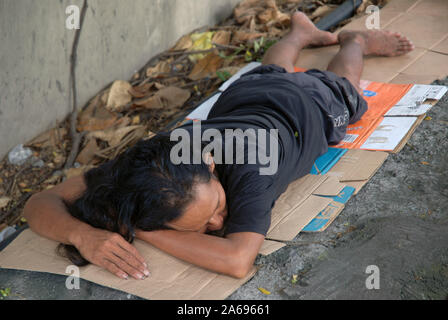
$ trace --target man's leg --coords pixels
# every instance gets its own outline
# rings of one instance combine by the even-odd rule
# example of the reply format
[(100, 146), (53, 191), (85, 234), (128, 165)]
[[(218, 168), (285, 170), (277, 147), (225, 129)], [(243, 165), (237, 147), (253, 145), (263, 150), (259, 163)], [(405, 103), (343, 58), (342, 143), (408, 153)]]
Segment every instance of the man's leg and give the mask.
[(359, 84), (363, 68), (363, 59), (364, 55), (394, 56), (402, 55), (412, 51), (414, 47), (411, 41), (398, 33), (394, 33), (387, 31), (342, 31), (338, 37), (341, 48), (337, 55), (331, 61), (327, 69), (342, 77), (347, 78), (356, 89), (360, 92)]
[(274, 64), (283, 67), (289, 72), (294, 72), (294, 67), (297, 61), (301, 49), (309, 45), (318, 46), (322, 46), (336, 44), (338, 43), (337, 35), (317, 29), (311, 20), (304, 14), (300, 12), (295, 12), (291, 18), (291, 30), (288, 34), (269, 49), (266, 53), (263, 60), (263, 65)]

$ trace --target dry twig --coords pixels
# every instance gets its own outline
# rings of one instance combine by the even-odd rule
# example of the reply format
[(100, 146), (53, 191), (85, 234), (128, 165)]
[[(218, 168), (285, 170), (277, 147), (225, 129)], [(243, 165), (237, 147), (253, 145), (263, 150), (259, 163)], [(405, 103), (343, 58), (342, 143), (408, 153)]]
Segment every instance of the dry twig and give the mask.
[(65, 164), (64, 169), (68, 169), (72, 167), (76, 158), (78, 154), (80, 144), (85, 134), (86, 133), (78, 133), (76, 128), (78, 112), (77, 109), (77, 96), (76, 77), (77, 49), (82, 28), (88, 6), (87, 0), (84, 0), (80, 18), (80, 28), (76, 30), (75, 36), (72, 49), (70, 61), (70, 78), (72, 98), (72, 112), (70, 118), (70, 133), (72, 144), (71, 150), (68, 156)]

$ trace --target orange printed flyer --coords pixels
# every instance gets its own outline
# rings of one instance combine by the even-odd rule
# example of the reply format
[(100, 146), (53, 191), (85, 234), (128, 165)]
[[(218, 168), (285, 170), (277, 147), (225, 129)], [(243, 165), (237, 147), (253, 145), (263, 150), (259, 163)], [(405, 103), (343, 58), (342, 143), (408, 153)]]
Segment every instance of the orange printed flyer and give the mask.
[[(367, 140), (382, 122), (386, 113), (400, 101), (413, 86), (412, 84), (393, 84), (368, 81), (363, 80), (361, 83), (361, 87), (363, 90), (363, 96), (368, 105), (368, 109), (361, 119), (357, 122), (348, 126), (345, 138), (337, 145), (333, 145), (332, 147), (350, 149), (361, 149), (364, 144)], [(295, 72), (302, 72), (306, 69), (296, 67)], [(376, 149), (368, 148), (372, 150), (385, 150), (380, 148)]]
[(361, 119), (357, 122), (348, 126), (347, 129), (347, 135), (341, 143), (333, 147), (352, 149), (360, 149), (366, 141), (382, 122), (385, 114), (410, 90), (413, 85), (411, 84), (393, 84), (374, 82), (370, 82), (364, 90), (363, 96), (368, 105), (368, 109)]

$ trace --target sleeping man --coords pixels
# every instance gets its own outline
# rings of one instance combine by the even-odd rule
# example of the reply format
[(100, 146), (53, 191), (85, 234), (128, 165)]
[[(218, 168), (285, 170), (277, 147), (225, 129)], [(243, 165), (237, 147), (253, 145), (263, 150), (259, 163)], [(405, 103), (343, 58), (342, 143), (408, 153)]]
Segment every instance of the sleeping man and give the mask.
[[(116, 158), (80, 176), (69, 179), (54, 188), (34, 195), (26, 204), (24, 214), (32, 230), (41, 235), (61, 243), (62, 252), (76, 265), (92, 263), (108, 270), (120, 278), (143, 279), (150, 275), (150, 261), (146, 261), (131, 243), (138, 238), (180, 259), (209, 270), (239, 278), (245, 277), (252, 266), (270, 226), (272, 209), (276, 200), (291, 182), (309, 173), (316, 158), (326, 152), (328, 144), (336, 144), (344, 137), (347, 125), (360, 119), (368, 107), (360, 92), (359, 84), (363, 66), (363, 57), (367, 55), (395, 56), (405, 54), (414, 48), (411, 42), (401, 34), (384, 31), (344, 31), (337, 35), (318, 30), (303, 13), (293, 13), (291, 32), (268, 50), (261, 66), (244, 75), (223, 93), (210, 112), (208, 119), (198, 124), (187, 124), (169, 133), (161, 133), (150, 139), (141, 141)], [(325, 71), (313, 69), (303, 73), (293, 73), (301, 49), (307, 46), (323, 46), (339, 44), (340, 49)], [(230, 132), (252, 132), (258, 138), (249, 143), (250, 133), (241, 139), (226, 139)], [(219, 135), (224, 138), (212, 148), (204, 142), (218, 140)], [(192, 139), (180, 138), (188, 133)], [(255, 150), (264, 151), (253, 157)]]

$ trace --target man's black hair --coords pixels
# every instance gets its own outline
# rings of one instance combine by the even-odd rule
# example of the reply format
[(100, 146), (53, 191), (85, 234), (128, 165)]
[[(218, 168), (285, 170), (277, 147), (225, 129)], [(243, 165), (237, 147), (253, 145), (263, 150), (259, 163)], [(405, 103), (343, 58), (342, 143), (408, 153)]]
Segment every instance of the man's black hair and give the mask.
[[(168, 134), (160, 134), (148, 140), (141, 140), (134, 146), (116, 158), (96, 168), (90, 170), (84, 175), (87, 188), (81, 197), (72, 203), (66, 205), (69, 213), (74, 217), (95, 227), (118, 233), (124, 237), (127, 241), (132, 243), (135, 237), (134, 230), (138, 229), (148, 231), (166, 229), (166, 223), (180, 217), (187, 206), (194, 198), (194, 187), (196, 183), (208, 183), (212, 175), (207, 164), (201, 160), (201, 164), (184, 164), (174, 165), (169, 158), (172, 147), (178, 142), (171, 142)], [(61, 244), (59, 248), (59, 252), (70, 259), (74, 264), (80, 266), (90, 263), (83, 258), (74, 246)]]

